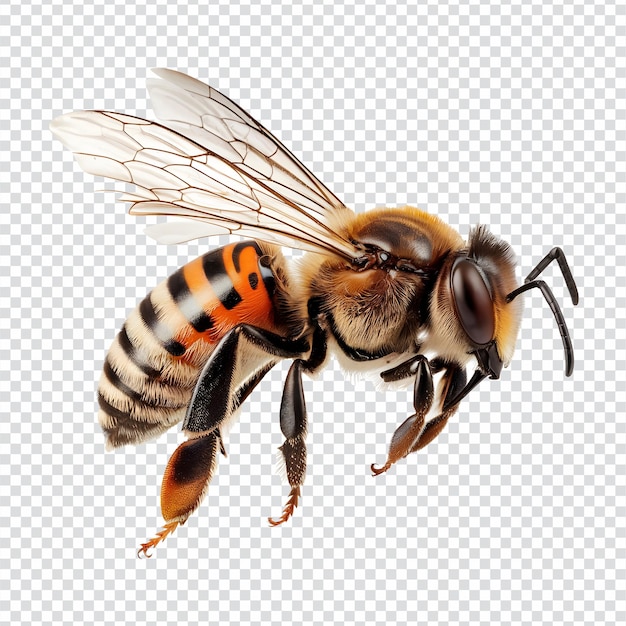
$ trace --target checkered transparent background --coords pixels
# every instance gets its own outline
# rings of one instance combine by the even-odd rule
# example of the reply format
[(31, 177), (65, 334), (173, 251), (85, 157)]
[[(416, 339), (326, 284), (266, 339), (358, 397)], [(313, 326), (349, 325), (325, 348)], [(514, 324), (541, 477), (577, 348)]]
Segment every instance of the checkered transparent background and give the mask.
[[(613, 624), (626, 622), (626, 365), (626, 15), (623, 3), (559, 2), (380, 3), (225, 1), (178, 3), (110, 0), (96, 3), (11, 1), (2, 5), (2, 218), (2, 375), (0, 563), (0, 622), (10, 624), (533, 624)], [(515, 361), (498, 382), (483, 382), (436, 442), (375, 480), (368, 464), (384, 461), (389, 437), (410, 410), (410, 393), (379, 393), (368, 383), (346, 381), (335, 364), (306, 386), (310, 417), (309, 468), (302, 506), (288, 525), (269, 529), (266, 516), (279, 513), (288, 491), (273, 471), (275, 449), (282, 442), (277, 415), (285, 368), (277, 368), (253, 395), (228, 441), (229, 452), (199, 512), (146, 562), (135, 558), (136, 547), (159, 526), (158, 494), (162, 468), (182, 436), (176, 430), (147, 445), (106, 453), (96, 420), (95, 386), (106, 349), (129, 311), (162, 278), (206, 249), (206, 242), (167, 248), (152, 243), (112, 195), (98, 193), (106, 184), (83, 173), (47, 130), (50, 119), (68, 110), (103, 107), (150, 117), (144, 79), (152, 66), (178, 67), (224, 90), (280, 136), (347, 204), (358, 208), (411, 203), (443, 217), (463, 233), (480, 221), (513, 244), (521, 260), (520, 278), (553, 244), (564, 247), (580, 287), (581, 305), (572, 308), (556, 267), (546, 271), (572, 332), (577, 361), (574, 377), (564, 379), (562, 349), (551, 313), (539, 294), (529, 295)]]

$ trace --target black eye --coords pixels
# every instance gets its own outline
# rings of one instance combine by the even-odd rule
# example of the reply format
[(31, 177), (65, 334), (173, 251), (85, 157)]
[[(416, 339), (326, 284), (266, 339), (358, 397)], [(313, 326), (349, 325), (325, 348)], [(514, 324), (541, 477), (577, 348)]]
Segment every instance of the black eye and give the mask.
[(475, 264), (470, 261), (464, 259), (457, 262), (453, 268), (451, 278), (452, 292), (460, 322), (464, 330), (470, 339), (477, 344), (485, 344), (491, 341), (494, 335), (495, 325), (493, 302), (489, 291)]

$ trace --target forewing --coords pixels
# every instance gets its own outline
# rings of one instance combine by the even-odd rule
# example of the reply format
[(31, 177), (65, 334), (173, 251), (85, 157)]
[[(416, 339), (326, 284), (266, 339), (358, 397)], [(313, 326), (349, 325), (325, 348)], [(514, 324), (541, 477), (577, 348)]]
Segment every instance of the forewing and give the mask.
[(242, 163), (236, 163), (213, 147), (206, 147), (172, 129), (128, 115), (101, 111), (82, 111), (64, 115), (52, 121), (51, 130), (75, 154), (75, 158), (85, 171), (136, 185), (137, 189), (121, 198), (132, 203), (130, 213), (137, 215), (166, 215), (193, 219), (195, 229), (177, 224), (170, 233), (166, 224), (159, 224), (149, 229), (149, 234), (160, 240), (172, 243), (217, 234), (235, 234), (252, 237), (298, 249), (331, 252), (352, 259), (357, 251), (354, 245), (334, 231), (329, 224), (332, 216), (327, 209), (315, 211), (301, 205), (279, 191), (281, 187), (273, 182), (270, 170), (279, 171), (268, 158), (256, 151), (259, 161), (264, 159), (268, 176), (262, 176)]
[(239, 166), (241, 170), (258, 180), (263, 181), (267, 187), (322, 219), (335, 212), (351, 211), (309, 171), (305, 166), (266, 129), (235, 103), (215, 89), (191, 77), (176, 71), (156, 68), (155, 73), (160, 79), (148, 79), (147, 83), (153, 108), (159, 120), (183, 135)]

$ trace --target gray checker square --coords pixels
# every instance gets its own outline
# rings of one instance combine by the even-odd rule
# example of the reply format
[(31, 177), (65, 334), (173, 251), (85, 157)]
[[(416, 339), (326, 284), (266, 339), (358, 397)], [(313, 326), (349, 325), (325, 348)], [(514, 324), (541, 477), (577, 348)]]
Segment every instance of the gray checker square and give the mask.
[[(101, 2), (11, 0), (2, 4), (1, 129), (2, 156), (0, 276), (2, 290), (1, 435), (0, 624), (233, 624), (282, 624), (611, 625), (626, 623), (626, 14), (624, 2), (526, 0), (507, 2), (381, 2), (230, 0), (176, 2), (124, 0)], [(221, 240), (166, 247), (145, 238), (142, 219), (130, 218), (113, 194), (100, 193), (113, 184), (84, 174), (47, 129), (51, 118), (74, 109), (111, 109), (151, 118), (144, 82), (152, 67), (177, 67), (223, 90), (277, 134), (337, 195), (356, 210), (409, 203), (440, 216), (465, 235), (480, 222), (511, 243), (518, 254), (520, 280), (554, 244), (564, 248), (580, 287), (581, 303), (573, 308), (556, 266), (544, 272), (568, 320), (577, 359), (573, 378), (564, 378), (563, 351), (551, 312), (538, 292), (529, 294), (514, 360), (499, 381), (483, 382), (433, 444), (374, 479), (368, 465), (383, 462), (391, 434), (411, 412), (411, 393), (379, 391), (371, 382), (347, 378), (333, 361), (318, 379), (305, 381), (310, 422), (308, 472), (301, 505), (288, 525), (270, 529), (265, 518), (279, 513), (288, 491), (273, 469), (275, 451), (282, 441), (277, 415), (287, 364), (274, 370), (251, 397), (227, 439), (228, 451), (199, 511), (146, 561), (136, 559), (136, 548), (160, 526), (159, 489), (165, 462), (183, 437), (177, 428), (151, 443), (107, 453), (96, 419), (96, 388), (105, 352), (130, 310), (159, 281)]]

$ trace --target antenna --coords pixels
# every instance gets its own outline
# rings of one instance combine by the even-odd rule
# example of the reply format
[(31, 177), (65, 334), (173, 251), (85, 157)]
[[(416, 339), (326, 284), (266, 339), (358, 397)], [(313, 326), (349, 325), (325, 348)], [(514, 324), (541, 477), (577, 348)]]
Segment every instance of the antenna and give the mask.
[(564, 346), (566, 367), (565, 372), (567, 377), (573, 373), (574, 360), (573, 349), (568, 329), (563, 314), (553, 293), (546, 283), (542, 280), (535, 280), (539, 274), (555, 259), (558, 263), (574, 305), (577, 305), (579, 300), (578, 291), (571, 271), (561, 248), (555, 247), (546, 255), (526, 277), (524, 284), (507, 295), (506, 301), (510, 302), (522, 293), (533, 288), (540, 289), (555, 317)]

